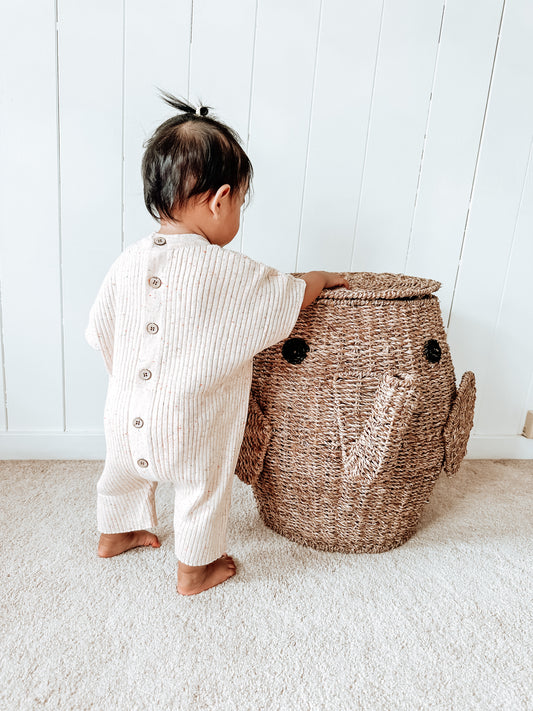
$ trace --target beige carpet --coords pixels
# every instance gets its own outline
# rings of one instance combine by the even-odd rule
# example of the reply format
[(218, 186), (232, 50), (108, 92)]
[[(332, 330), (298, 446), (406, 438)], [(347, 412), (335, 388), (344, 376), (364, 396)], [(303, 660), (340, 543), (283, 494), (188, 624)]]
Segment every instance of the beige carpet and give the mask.
[(185, 598), (175, 593), (176, 563), (173, 552), (172, 491), (166, 484), (158, 487), (160, 549), (136, 549), (106, 561), (96, 557), (95, 486), (103, 461), (0, 461), (2, 513), (2, 553), (0, 709), (40, 709), (154, 711), (201, 709), (262, 711), (440, 709), (533, 710), (533, 669), (532, 660), (533, 460), (465, 460), (456, 479), (439, 478), (416, 535), (402, 547), (388, 553), (356, 555), (324, 553), (294, 544), (266, 528), (260, 521), (250, 488), (235, 480), (229, 550), (234, 556), (239, 570), (233, 579), (197, 596)]

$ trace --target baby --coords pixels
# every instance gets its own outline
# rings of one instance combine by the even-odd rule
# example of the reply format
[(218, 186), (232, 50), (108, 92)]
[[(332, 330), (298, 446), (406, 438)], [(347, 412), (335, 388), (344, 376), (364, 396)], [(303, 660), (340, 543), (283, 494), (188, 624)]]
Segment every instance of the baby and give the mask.
[(235, 251), (223, 249), (238, 233), (241, 211), (254, 171), (235, 131), (209, 115), (208, 107), (197, 108), (163, 91), (163, 99), (180, 113), (162, 123), (145, 145), (142, 167), (145, 203), (160, 229), (126, 248), (110, 266), (91, 309), (85, 335), (90, 346), (101, 351), (110, 378), (104, 411), (106, 462), (97, 486), (98, 556), (107, 558), (139, 546), (160, 547), (158, 536), (144, 529), (156, 527), (155, 491), (159, 481), (173, 482), (175, 493), (174, 526), (178, 593), (191, 596), (223, 582), (236, 573), (235, 563), (225, 550), (233, 477), (245, 429), (255, 354), (290, 336), (301, 309), (312, 303), (325, 288), (350, 285), (340, 274), (312, 271), (297, 279)]

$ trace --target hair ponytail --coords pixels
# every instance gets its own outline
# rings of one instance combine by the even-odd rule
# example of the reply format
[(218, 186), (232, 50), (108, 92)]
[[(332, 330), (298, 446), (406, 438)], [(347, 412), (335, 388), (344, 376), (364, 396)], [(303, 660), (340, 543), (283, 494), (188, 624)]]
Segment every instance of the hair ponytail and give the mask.
[(201, 105), (198, 108), (192, 105), (184, 99), (176, 97), (168, 92), (158, 88), (161, 98), (170, 106), (182, 112), (193, 115), (199, 115), (203, 117), (207, 116), (209, 111), (209, 107)]

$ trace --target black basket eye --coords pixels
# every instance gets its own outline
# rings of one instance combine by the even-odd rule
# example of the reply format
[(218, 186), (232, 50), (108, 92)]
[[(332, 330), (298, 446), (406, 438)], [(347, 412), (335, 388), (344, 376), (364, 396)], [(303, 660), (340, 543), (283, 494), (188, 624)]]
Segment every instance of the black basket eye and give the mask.
[(285, 342), (282, 348), (282, 356), (290, 363), (295, 364), (299, 364), (306, 358), (307, 354), (310, 349), (305, 340), (301, 338), (292, 338)]
[(441, 357), (441, 349), (438, 341), (432, 339), (425, 343), (424, 350), (424, 354), (426, 358), (429, 362), (434, 363), (439, 362)]

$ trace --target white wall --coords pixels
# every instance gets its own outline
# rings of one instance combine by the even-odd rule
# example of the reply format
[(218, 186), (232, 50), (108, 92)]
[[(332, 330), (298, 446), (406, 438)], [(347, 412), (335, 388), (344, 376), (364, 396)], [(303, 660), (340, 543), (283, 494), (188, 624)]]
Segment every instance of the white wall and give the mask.
[(3, 3), (0, 42), (2, 64), (0, 158), (0, 458), (104, 458), (103, 409), (108, 379), (100, 356), (83, 339), (88, 313), (106, 270), (121, 249), (157, 228), (143, 205), (140, 169), (143, 142), (172, 110), (158, 98), (156, 86), (207, 104), (240, 133), (255, 168), (254, 198), (230, 247), (287, 272), (314, 270), (396, 272), (441, 280), (439, 295), (458, 382), (465, 369), (476, 373), (478, 398), (468, 457), (533, 458), (533, 441), (520, 436), (528, 409), (533, 409), (533, 323), (530, 310), (533, 279), (533, 6), (529, 0), (284, 0), (92, 0), (28, 0), (24, 3)]

